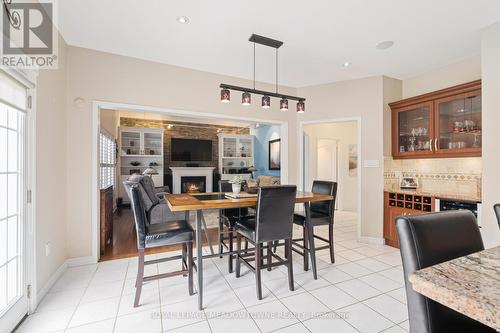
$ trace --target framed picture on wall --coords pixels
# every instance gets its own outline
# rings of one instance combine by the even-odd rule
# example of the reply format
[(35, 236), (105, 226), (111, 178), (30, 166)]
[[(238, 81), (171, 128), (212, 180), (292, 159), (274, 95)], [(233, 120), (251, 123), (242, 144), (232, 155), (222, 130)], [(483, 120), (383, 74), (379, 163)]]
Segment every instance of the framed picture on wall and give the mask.
[(280, 139), (276, 139), (274, 140), (270, 140), (269, 143), (269, 170), (280, 170)]

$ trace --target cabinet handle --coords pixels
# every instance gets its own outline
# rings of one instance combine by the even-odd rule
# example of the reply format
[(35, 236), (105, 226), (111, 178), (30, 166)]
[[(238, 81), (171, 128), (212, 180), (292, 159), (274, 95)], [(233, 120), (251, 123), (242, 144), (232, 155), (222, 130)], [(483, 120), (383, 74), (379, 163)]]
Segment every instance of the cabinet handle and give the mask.
[(432, 139), (430, 139), (429, 142), (430, 151), (433, 152), (432, 143)]
[(434, 149), (437, 153), (438, 147), (437, 142), (438, 144), (438, 140), (436, 137), (434, 144)]

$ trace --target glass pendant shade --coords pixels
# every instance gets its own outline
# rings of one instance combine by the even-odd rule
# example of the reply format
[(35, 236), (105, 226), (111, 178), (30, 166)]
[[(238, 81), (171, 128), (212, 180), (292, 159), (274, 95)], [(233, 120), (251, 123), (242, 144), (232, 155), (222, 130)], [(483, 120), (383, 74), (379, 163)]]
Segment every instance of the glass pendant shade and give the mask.
[(288, 100), (283, 98), (283, 99), (280, 100), (280, 110), (283, 111), (287, 111), (288, 109)]
[(230, 102), (230, 91), (227, 89), (222, 89), (221, 92), (221, 101), (222, 103), (226, 103)]
[(251, 104), (251, 97), (250, 93), (246, 92), (245, 91), (242, 95), (242, 105), (247, 106)]
[(262, 108), (267, 109), (271, 108), (270, 107), (270, 97), (268, 96), (263, 96), (262, 99)]
[(299, 101), (297, 104), (297, 113), (304, 113), (305, 111), (305, 103), (303, 101)]

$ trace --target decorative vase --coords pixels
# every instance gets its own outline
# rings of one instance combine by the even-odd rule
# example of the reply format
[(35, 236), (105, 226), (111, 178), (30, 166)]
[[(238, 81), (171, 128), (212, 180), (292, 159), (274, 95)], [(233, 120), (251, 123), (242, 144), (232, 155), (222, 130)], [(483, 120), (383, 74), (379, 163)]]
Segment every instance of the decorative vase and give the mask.
[(241, 184), (232, 184), (232, 190), (234, 194), (239, 194), (241, 191)]

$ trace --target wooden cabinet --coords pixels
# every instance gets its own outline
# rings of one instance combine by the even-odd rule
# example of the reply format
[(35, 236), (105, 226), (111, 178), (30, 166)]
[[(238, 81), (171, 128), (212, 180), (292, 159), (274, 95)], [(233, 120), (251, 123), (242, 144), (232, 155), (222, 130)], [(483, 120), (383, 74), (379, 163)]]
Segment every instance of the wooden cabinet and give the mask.
[(245, 179), (251, 178), (252, 173), (247, 169), (254, 166), (254, 139), (253, 135), (227, 134), (219, 134), (219, 169), (221, 176), (221, 180), (230, 180), (237, 174), (241, 176)]
[(435, 211), (435, 198), (429, 196), (425, 196), (417, 194), (390, 192), (384, 192), (384, 238), (387, 245), (399, 248), (399, 241), (396, 228), (395, 221), (398, 216), (424, 214)]
[(481, 131), (482, 127), (481, 106), (481, 80), (476, 81), (418, 96), (389, 104), (392, 111), (392, 154), (395, 159), (416, 158), (463, 157), (481, 156)]
[(106, 246), (112, 243), (113, 233), (113, 185), (108, 187), (100, 190), (100, 252), (103, 256)]

